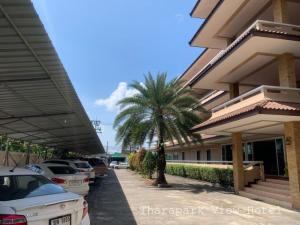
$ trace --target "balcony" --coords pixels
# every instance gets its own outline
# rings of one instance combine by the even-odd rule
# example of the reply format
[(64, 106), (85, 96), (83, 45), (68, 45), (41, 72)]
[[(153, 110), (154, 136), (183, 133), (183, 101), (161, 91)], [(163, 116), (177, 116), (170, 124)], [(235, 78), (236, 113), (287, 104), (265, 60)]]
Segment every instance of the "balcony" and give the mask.
[[(218, 90), (228, 91), (228, 83), (232, 83), (239, 82), (241, 89), (241, 93), (243, 93), (254, 87), (262, 84), (275, 86), (279, 86), (278, 75), (278, 57), (286, 53), (294, 55), (296, 64), (300, 65), (299, 59), (300, 57), (300, 26), (258, 20), (247, 29), (227, 48), (218, 54), (200, 71), (186, 84), (194, 88), (207, 89), (207, 87)], [(300, 73), (296, 73), (298, 74), (297, 80), (300, 80)]]
[[(206, 19), (191, 41), (192, 46), (222, 49), (226, 49), (230, 40), (234, 39), (250, 24), (257, 20), (263, 20), (274, 21), (273, 10), (271, 0), (253, 0), (249, 1), (241, 0), (227, 0), (223, 1), (217, 0), (202, 0), (197, 2), (191, 14), (194, 17)], [(300, 5), (298, 1), (287, 1), (287, 9), (289, 13), (288, 18), (290, 24), (299, 24), (299, 15)]]
[(206, 134), (223, 135), (229, 135), (236, 132), (242, 132), (246, 134), (283, 135), (283, 123), (290, 121), (300, 121), (300, 89), (296, 88), (290, 88), (274, 86), (261, 86), (250, 91), (219, 106), (212, 109), (212, 115), (210, 119), (199, 125), (193, 128), (194, 131)]

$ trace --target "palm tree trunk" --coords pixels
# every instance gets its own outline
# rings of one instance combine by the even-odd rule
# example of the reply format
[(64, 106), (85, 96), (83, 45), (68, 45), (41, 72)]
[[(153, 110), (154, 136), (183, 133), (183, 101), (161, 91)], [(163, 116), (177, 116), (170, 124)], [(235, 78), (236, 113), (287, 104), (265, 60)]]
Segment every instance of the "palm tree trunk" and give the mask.
[(165, 170), (166, 166), (165, 153), (164, 143), (162, 141), (159, 145), (158, 153), (157, 164), (157, 173), (156, 184), (159, 185), (166, 185), (167, 183), (165, 176)]

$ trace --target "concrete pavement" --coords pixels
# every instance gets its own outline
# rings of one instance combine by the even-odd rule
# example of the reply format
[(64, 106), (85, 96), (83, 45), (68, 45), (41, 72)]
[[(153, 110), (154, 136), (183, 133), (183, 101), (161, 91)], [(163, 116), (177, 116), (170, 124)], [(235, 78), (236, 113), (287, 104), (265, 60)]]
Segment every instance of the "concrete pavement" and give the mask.
[(105, 224), (116, 225), (120, 224), (125, 225), (196, 225), (201, 224), (210, 225), (278, 225), (300, 225), (300, 213), (242, 197), (234, 194), (221, 188), (212, 187), (209, 183), (201, 182), (195, 180), (172, 176), (167, 176), (168, 181), (173, 187), (166, 189), (160, 189), (147, 185), (142, 177), (129, 170), (117, 170), (110, 171), (108, 176), (100, 181), (99, 184), (92, 188), (89, 203), (92, 225)]

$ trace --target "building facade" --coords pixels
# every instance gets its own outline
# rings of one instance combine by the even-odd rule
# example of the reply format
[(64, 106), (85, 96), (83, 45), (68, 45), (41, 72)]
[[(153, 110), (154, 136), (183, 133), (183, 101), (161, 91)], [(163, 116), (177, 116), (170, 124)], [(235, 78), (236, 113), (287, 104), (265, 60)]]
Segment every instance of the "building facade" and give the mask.
[[(236, 193), (255, 198), (253, 190), (249, 190), (251, 183), (246, 182), (248, 172), (245, 168), (244, 161), (262, 161), (264, 165), (264, 175), (259, 178), (264, 181), (265, 176), (277, 185), (280, 190), (274, 190), (274, 195), (265, 197), (276, 204), (300, 209), (300, 14), (300, 1), (286, 0), (199, 0), (191, 13), (192, 17), (206, 19), (190, 42), (191, 46), (202, 47), (206, 49), (183, 74), (180, 79), (184, 81), (184, 85), (193, 88), (197, 93), (200, 105), (212, 113), (210, 117), (202, 123), (194, 127), (193, 131), (202, 135), (203, 139), (203, 144), (191, 146), (170, 146), (167, 151), (167, 159), (178, 160), (227, 161), (233, 161), (234, 183)], [(267, 189), (260, 191), (268, 193)]]

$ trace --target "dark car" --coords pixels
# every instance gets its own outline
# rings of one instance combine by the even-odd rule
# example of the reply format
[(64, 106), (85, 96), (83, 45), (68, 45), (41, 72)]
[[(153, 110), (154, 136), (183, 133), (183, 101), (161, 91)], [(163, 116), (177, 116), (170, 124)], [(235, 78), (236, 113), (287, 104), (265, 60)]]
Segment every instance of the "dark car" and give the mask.
[(108, 169), (106, 165), (102, 159), (98, 158), (85, 158), (86, 161), (88, 161), (90, 165), (94, 168), (96, 176), (101, 176), (105, 175)]

